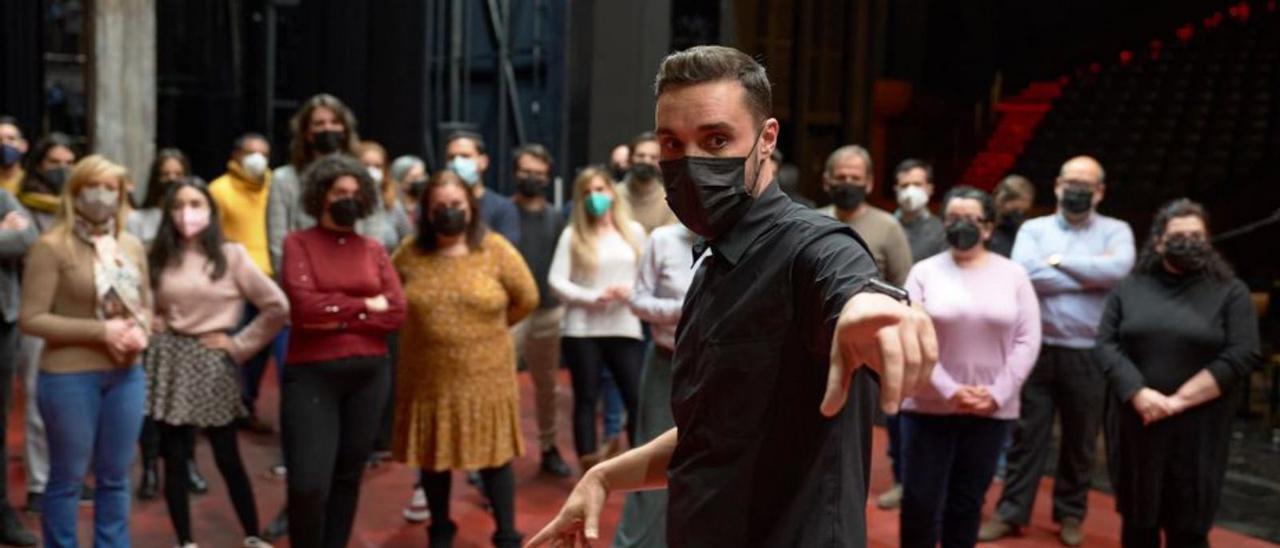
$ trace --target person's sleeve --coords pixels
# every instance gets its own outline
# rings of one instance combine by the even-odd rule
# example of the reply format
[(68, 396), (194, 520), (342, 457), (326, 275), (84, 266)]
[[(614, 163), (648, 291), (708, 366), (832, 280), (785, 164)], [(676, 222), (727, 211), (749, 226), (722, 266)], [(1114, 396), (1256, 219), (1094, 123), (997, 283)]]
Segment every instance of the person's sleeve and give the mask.
[(507, 319), (508, 325), (514, 325), (528, 316), (535, 310), (539, 303), (539, 297), (537, 285), (522, 255), (509, 243), (497, 237), (496, 251), (499, 262), (500, 282), (508, 295), (508, 303)]
[(681, 315), (683, 300), (656, 297), (657, 286), (662, 277), (661, 247), (664, 242), (656, 235), (647, 241), (642, 255), (635, 285), (633, 289), (630, 301), (631, 310), (640, 320), (659, 325), (672, 325), (678, 323)]
[(1011, 255), (1012, 260), (1022, 265), (1026, 270), (1036, 292), (1042, 296), (1081, 291), (1085, 288), (1080, 282), (1063, 272), (1046, 264), (1045, 260), (1047, 256), (1039, 245), (1039, 235), (1034, 232), (1034, 226), (1030, 223), (1024, 223), (1017, 233)]
[(1087, 288), (1102, 289), (1110, 289), (1131, 272), (1135, 261), (1135, 252), (1133, 234), (1127, 223), (1118, 222), (1107, 235), (1105, 245), (1106, 251), (1100, 255), (1063, 255), (1058, 268)]
[(885, 280), (900, 288), (905, 281), (913, 261), (912, 252), (904, 231), (899, 224), (895, 222), (888, 231), (888, 239), (886, 253)]
[(599, 298), (602, 294), (603, 290), (584, 287), (571, 281), (571, 229), (567, 229), (562, 232), (557, 244), (548, 275), (548, 284), (558, 299), (565, 304), (589, 307), (595, 307)]
[(32, 247), (25, 260), (19, 319), (19, 327), (23, 333), (44, 339), (48, 343), (61, 345), (74, 344), (102, 344), (105, 328), (104, 322), (96, 318), (76, 318), (52, 313), (53, 303), (62, 272), (56, 250), (47, 240), (38, 240)]
[(513, 245), (518, 245), (520, 241), (521, 235), (519, 216), (515, 206), (510, 200), (503, 200), (495, 219), (495, 229)]
[(829, 363), (834, 329), (844, 306), (855, 295), (865, 289), (870, 280), (878, 276), (878, 270), (870, 253), (850, 232), (838, 231), (819, 238), (799, 251), (792, 273), (797, 300), (795, 304), (802, 331), (811, 334), (807, 346), (812, 359), (823, 364)]
[(1226, 341), (1218, 355), (1206, 368), (1217, 384), (1221, 392), (1226, 393), (1242, 380), (1248, 376), (1261, 361), (1259, 333), (1255, 311), (1247, 287), (1241, 281), (1234, 280), (1221, 312), (1226, 334)]
[(414, 224), (408, 213), (402, 201), (398, 200), (395, 205), (394, 212), (395, 225), (397, 236), (397, 245), (404, 242), (406, 238), (414, 234), (415, 231)]
[(989, 390), (997, 406), (1002, 408), (1017, 400), (1020, 396), (1021, 388), (1034, 366), (1039, 353), (1041, 342), (1041, 329), (1039, 305), (1035, 292), (1025, 274), (1018, 267), (1019, 277), (1015, 285), (1016, 289), (1017, 317), (1010, 349), (1005, 353), (1005, 366)]
[(300, 238), (295, 234), (284, 239), (281, 277), (284, 291), (290, 302), (292, 326), (304, 329), (336, 329), (343, 324), (352, 324), (368, 313), (364, 298), (351, 296), (342, 293), (322, 290), (316, 285), (312, 262)]
[(38, 237), (38, 232), (33, 219), (20, 207), (15, 199), (8, 192), (0, 191), (0, 201), (3, 201), (3, 209), (24, 217), (28, 223), (24, 229), (18, 230), (0, 229), (0, 259), (7, 260), (21, 259), (35, 242)]
[(366, 311), (362, 314), (357, 314), (355, 321), (350, 323), (346, 327), (348, 331), (378, 335), (388, 334), (400, 328), (404, 322), (407, 314), (407, 305), (400, 279), (383, 245), (376, 240), (368, 239), (365, 243), (374, 259), (380, 280), (381, 293), (387, 301), (387, 309), (382, 311)]
[(1123, 317), (1125, 287), (1122, 285), (1108, 296), (1098, 330), (1097, 342), (1095, 349), (1096, 361), (1114, 392), (1121, 400), (1127, 402), (1141, 389), (1146, 386), (1145, 377), (1124, 351), (1119, 333)]
[(268, 344), (284, 326), (289, 317), (289, 303), (284, 293), (277, 284), (254, 265), (243, 245), (236, 244), (227, 246), (229, 272), (245, 300), (253, 304), (259, 312), (250, 323), (238, 331), (231, 339), (232, 347), (229, 353), (235, 363), (242, 364)]

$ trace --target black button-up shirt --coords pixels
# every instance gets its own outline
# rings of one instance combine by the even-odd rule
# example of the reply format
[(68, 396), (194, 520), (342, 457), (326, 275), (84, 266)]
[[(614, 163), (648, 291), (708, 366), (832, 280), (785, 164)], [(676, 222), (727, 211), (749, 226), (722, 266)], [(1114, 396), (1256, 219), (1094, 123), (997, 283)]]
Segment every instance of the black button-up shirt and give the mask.
[(818, 410), (825, 391), (834, 326), (845, 303), (879, 273), (861, 238), (845, 225), (794, 203), (774, 185), (770, 185), (736, 226), (711, 244), (712, 254), (704, 259), (688, 293), (674, 351), (672, 409), (680, 435), (669, 468), (668, 542), (672, 546), (865, 546), (864, 508), (869, 470), (871, 418), (877, 399), (873, 377), (864, 368), (856, 374), (846, 407), (837, 417), (825, 418)]

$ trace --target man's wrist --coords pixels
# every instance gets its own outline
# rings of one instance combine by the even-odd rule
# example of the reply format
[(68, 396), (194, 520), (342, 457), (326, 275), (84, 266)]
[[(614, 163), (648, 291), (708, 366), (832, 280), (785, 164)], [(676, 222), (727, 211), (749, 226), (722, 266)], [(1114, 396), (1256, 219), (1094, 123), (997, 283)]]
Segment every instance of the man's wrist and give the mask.
[(1062, 255), (1055, 253), (1046, 258), (1046, 264), (1054, 268), (1059, 268), (1061, 264), (1062, 260)]

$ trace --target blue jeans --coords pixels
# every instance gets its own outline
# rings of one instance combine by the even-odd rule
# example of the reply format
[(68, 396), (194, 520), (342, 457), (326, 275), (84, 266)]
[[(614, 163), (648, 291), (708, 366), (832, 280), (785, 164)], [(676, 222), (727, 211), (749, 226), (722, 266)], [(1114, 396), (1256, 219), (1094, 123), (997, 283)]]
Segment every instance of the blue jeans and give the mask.
[(603, 427), (605, 439), (609, 439), (618, 436), (622, 430), (625, 408), (621, 393), (612, 374), (607, 368), (601, 371), (601, 396), (603, 401), (604, 413)]
[(38, 406), (46, 428), (49, 449), (50, 473), (43, 500), (42, 534), (45, 546), (57, 548), (76, 546), (78, 500), (88, 467), (92, 461), (96, 488), (94, 502), (94, 546), (100, 548), (129, 547), (128, 518), (130, 499), (128, 473), (142, 424), (146, 384), (142, 367), (135, 365), (124, 369), (78, 373), (40, 373), (37, 382)]
[(941, 542), (941, 547), (972, 547), (976, 542), (984, 499), (993, 477), (1000, 450), (1012, 426), (1013, 421), (966, 415), (931, 415), (909, 412), (899, 414), (903, 494), (900, 517), (900, 546), (904, 548), (935, 547)]

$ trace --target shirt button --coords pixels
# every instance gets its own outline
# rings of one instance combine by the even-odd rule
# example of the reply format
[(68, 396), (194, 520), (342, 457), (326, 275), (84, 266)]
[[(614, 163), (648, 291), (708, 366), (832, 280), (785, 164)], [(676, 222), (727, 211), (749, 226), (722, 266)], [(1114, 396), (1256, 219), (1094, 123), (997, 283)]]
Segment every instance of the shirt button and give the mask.
[(344, 245), (346, 241), (345, 237), (341, 237), (337, 240), (340, 245)]
[(363, 312), (359, 314), (358, 317), (361, 320), (365, 320), (367, 319), (367, 315)]

